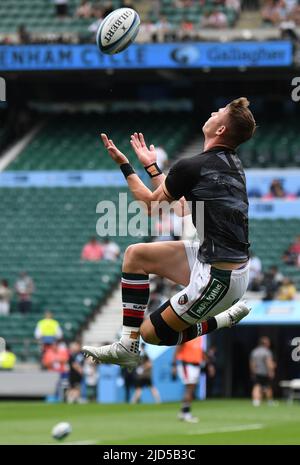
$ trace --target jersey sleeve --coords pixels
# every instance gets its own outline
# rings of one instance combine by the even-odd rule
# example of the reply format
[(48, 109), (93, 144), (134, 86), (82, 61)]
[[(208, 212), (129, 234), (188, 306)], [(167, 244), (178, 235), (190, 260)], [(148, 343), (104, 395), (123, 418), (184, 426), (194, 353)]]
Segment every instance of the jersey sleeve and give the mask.
[(187, 191), (192, 187), (192, 176), (189, 169), (189, 159), (182, 159), (175, 163), (170, 170), (165, 180), (165, 185), (168, 191), (173, 198), (177, 200), (184, 196)]

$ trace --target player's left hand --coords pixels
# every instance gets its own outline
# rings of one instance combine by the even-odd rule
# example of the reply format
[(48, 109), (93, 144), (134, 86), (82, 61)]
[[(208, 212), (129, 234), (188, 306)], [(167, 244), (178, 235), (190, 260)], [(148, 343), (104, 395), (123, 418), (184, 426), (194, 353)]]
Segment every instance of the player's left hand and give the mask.
[(129, 161), (125, 155), (117, 148), (112, 140), (108, 138), (106, 134), (102, 133), (101, 136), (104, 145), (112, 159), (118, 164), (120, 165), (126, 163), (130, 162)]
[(149, 148), (147, 146), (145, 142), (144, 137), (142, 133), (137, 133), (135, 132), (131, 137), (130, 143), (136, 154), (139, 160), (143, 165), (145, 167), (151, 165), (151, 164), (156, 162), (157, 157), (154, 145), (152, 143)]

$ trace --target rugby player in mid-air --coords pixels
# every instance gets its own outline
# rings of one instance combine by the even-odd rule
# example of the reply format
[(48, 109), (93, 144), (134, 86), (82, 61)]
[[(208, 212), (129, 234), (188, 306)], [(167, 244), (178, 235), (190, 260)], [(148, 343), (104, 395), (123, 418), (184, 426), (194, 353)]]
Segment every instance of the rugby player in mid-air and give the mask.
[[(140, 334), (146, 343), (169, 346), (177, 345), (220, 328), (229, 327), (237, 323), (249, 313), (247, 306), (240, 300), (247, 289), (249, 272), (248, 259), (248, 202), (244, 172), (235, 148), (252, 137), (256, 126), (247, 99), (243, 97), (235, 100), (213, 113), (203, 127), (204, 139), (204, 151), (199, 155), (178, 160), (165, 177), (157, 167), (155, 149), (152, 144), (148, 150), (142, 133), (131, 135), (131, 145), (153, 181), (154, 191), (149, 190), (134, 171), (126, 157), (105, 134), (101, 135), (105, 147), (112, 158), (120, 167), (127, 180), (129, 188), (136, 199), (145, 203), (150, 215), (152, 203), (165, 201), (171, 203), (177, 199), (184, 209), (187, 200), (191, 206), (193, 223), (201, 235), (197, 212), (197, 202), (204, 201), (204, 239), (201, 245), (185, 241), (142, 243), (129, 246), (125, 252), (122, 271), (123, 326), (121, 340), (102, 347), (83, 346), (82, 352), (87, 356), (91, 356), (96, 362), (111, 363), (131, 368), (138, 363)], [(164, 277), (185, 287), (143, 321), (143, 317), (149, 298), (149, 273)]]

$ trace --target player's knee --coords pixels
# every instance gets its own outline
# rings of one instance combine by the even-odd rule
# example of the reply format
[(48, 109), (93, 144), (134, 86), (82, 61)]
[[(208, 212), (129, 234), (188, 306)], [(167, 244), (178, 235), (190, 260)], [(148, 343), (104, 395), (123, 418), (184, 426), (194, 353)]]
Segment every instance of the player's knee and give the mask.
[(158, 339), (153, 326), (150, 321), (151, 320), (145, 320), (142, 324), (140, 328), (140, 332), (141, 336), (144, 341), (145, 342), (149, 344), (155, 344), (155, 345), (159, 343), (159, 339)]
[(160, 345), (172, 346), (177, 344), (179, 339), (179, 333), (170, 327), (164, 320), (161, 315), (162, 312), (165, 308), (167, 303), (168, 306), (169, 301), (159, 309), (154, 312), (150, 315), (150, 319), (152, 324), (153, 329), (159, 341)]
[(138, 266), (142, 264), (142, 256), (143, 244), (134, 244), (129, 246), (128, 246), (125, 252), (123, 262), (123, 267), (135, 265), (136, 266)]

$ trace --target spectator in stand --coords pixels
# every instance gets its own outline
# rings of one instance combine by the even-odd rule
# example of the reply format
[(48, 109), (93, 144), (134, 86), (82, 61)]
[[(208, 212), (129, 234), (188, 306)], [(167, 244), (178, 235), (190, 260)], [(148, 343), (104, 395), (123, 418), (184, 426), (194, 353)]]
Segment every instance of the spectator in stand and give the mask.
[(225, 3), (225, 5), (226, 7), (235, 11), (238, 17), (240, 14), (241, 8), (241, 4), (240, 0), (226, 0)]
[(23, 24), (22, 24), (18, 27), (17, 32), (18, 42), (21, 44), (29, 44), (31, 41), (31, 36), (29, 32), (27, 30), (25, 25)]
[(69, 389), (67, 395), (67, 399), (68, 403), (75, 403), (80, 402), (81, 398), (81, 383), (83, 378), (84, 368), (84, 357), (81, 351), (81, 347), (78, 342), (74, 342), (70, 344), (69, 370)]
[(54, 0), (55, 8), (56, 12), (56, 16), (60, 17), (61, 18), (68, 16), (68, 0)]
[(145, 43), (157, 40), (157, 34), (156, 25), (151, 22), (152, 21), (145, 19), (147, 20), (142, 21), (141, 25), (140, 25), (138, 37), (139, 37), (139, 42), (144, 43)]
[(292, 200), (296, 198), (296, 196), (292, 194), (287, 194), (285, 191), (281, 180), (277, 179), (274, 179), (271, 184), (270, 187), (269, 193), (264, 196), (263, 197), (264, 200), (279, 198)]
[[(161, 15), (155, 25), (155, 29), (157, 37), (157, 42), (167, 42), (173, 39), (174, 35), (173, 29), (171, 24), (166, 16)], [(164, 170), (166, 167), (165, 161), (167, 163), (168, 157), (165, 151), (162, 147), (156, 147), (157, 159), (157, 163), (161, 170)]]
[(113, 241), (110, 240), (108, 236), (104, 239), (103, 244), (103, 259), (106, 260), (115, 261), (119, 258), (120, 254), (120, 249), (118, 245), (118, 244)]
[(89, 242), (88, 243), (84, 245), (81, 255), (81, 259), (87, 261), (98, 261), (102, 259), (103, 258), (104, 250), (103, 245), (98, 242), (96, 238), (97, 237), (91, 237)]
[(46, 370), (56, 372), (60, 374), (56, 390), (56, 394), (62, 402), (64, 399), (64, 392), (68, 385), (68, 377), (69, 367), (68, 363), (69, 359), (69, 351), (66, 344), (62, 341), (53, 344), (47, 347), (43, 354), (42, 359), (42, 367)]
[(284, 254), (282, 258), (283, 261), (288, 265), (292, 265), (300, 267), (300, 236), (298, 236), (295, 241)]
[(135, 7), (134, 3), (130, 0), (123, 0), (123, 3), (122, 1), (120, 7), (124, 7), (128, 8), (135, 9)]
[(263, 298), (264, 301), (270, 300), (274, 300), (275, 296), (276, 292), (277, 294), (278, 289), (284, 278), (282, 274), (278, 271), (278, 267), (276, 266), (272, 266), (264, 275), (263, 281), (263, 285), (265, 293), (264, 297)]
[(10, 303), (12, 295), (12, 291), (9, 287), (8, 281), (4, 279), (3, 279), (0, 284), (0, 315), (8, 315), (10, 311)]
[(285, 0), (285, 6), (288, 14), (290, 14), (294, 9), (298, 2), (298, 4), (299, 4), (298, 0)]
[(294, 283), (291, 279), (287, 277), (283, 279), (282, 283), (279, 288), (278, 291), (276, 298), (279, 300), (283, 301), (287, 301), (294, 300), (296, 296), (297, 290)]
[[(297, 0), (293, 0), (296, 2), (288, 13), (288, 19), (294, 22), (296, 26), (299, 26), (300, 24), (300, 2), (297, 3)], [(292, 0), (288, 0), (290, 1)]]
[(10, 371), (14, 369), (16, 361), (16, 357), (11, 348), (7, 343), (5, 350), (1, 352), (0, 353), (0, 371), (5, 370)]
[(260, 258), (256, 256), (254, 252), (251, 251), (249, 255), (250, 255), (249, 276), (249, 282), (248, 289), (252, 291), (259, 291), (260, 289), (263, 278), (262, 269), (262, 264)]
[(18, 299), (18, 308), (20, 313), (25, 314), (30, 312), (32, 303), (31, 299), (34, 291), (34, 284), (32, 278), (25, 272), (21, 272), (18, 279), (15, 284), (15, 289), (17, 293)]
[(264, 395), (265, 395), (268, 401), (269, 405), (274, 405), (272, 384), (275, 374), (275, 370), (276, 366), (273, 355), (270, 349), (271, 345), (271, 342), (269, 338), (264, 336), (260, 338), (258, 346), (250, 353), (250, 371), (253, 382), (252, 399), (253, 406), (258, 407), (260, 405)]
[(222, 11), (218, 9), (214, 9), (216, 10), (209, 10), (205, 12), (204, 16), (201, 20), (201, 24), (200, 22), (201, 27), (214, 28), (224, 28), (228, 27), (228, 22), (226, 14)]
[(262, 18), (264, 23), (268, 25), (278, 25), (280, 22), (285, 20), (287, 16), (287, 12), (284, 0), (266, 0), (261, 12)]
[(188, 20), (184, 20), (181, 23), (179, 31), (178, 29), (178, 34), (179, 32), (178, 38), (183, 41), (187, 41), (190, 40), (194, 31), (194, 25), (192, 21)]
[(88, 26), (88, 31), (95, 35), (104, 17), (104, 11), (102, 7), (98, 5), (95, 5), (93, 8), (93, 17), (96, 18), (94, 22)]
[[(105, 2), (103, 6), (103, 18), (110, 14), (114, 9), (113, 5), (111, 1), (107, 2)], [(98, 7), (102, 6), (102, 4), (100, 5), (99, 3)]]
[(132, 403), (138, 403), (141, 397), (143, 388), (147, 387), (149, 388), (154, 399), (156, 403), (160, 403), (161, 401), (159, 393), (157, 389), (153, 384), (152, 379), (152, 364), (151, 360), (147, 354), (145, 350), (145, 345), (143, 342), (141, 345), (141, 351), (140, 362), (136, 370), (136, 376), (135, 378), (136, 386), (135, 390), (133, 394)]
[(210, 26), (210, 16), (212, 12), (212, 10), (208, 9), (207, 8), (204, 12), (203, 16), (200, 19), (200, 28), (209, 28)]
[(44, 319), (42, 319), (37, 323), (34, 334), (35, 338), (43, 345), (43, 351), (49, 346), (55, 343), (63, 337), (63, 332), (58, 321), (53, 318), (53, 314), (49, 311), (45, 311)]
[(87, 19), (92, 17), (93, 15), (93, 10), (92, 5), (89, 0), (81, 0), (81, 2), (77, 9), (76, 8), (76, 13), (75, 13), (77, 17)]
[(50, 346), (48, 346), (43, 355), (42, 360), (42, 364), (45, 369), (49, 371), (53, 371), (58, 372), (64, 375), (68, 373), (69, 350), (64, 342), (56, 342)]

